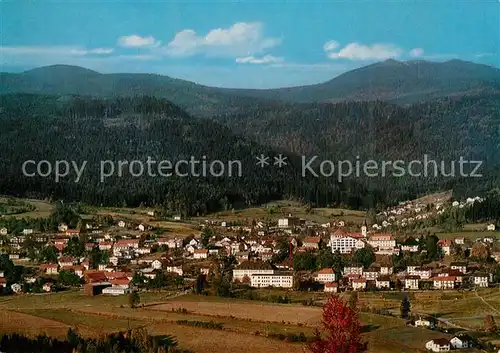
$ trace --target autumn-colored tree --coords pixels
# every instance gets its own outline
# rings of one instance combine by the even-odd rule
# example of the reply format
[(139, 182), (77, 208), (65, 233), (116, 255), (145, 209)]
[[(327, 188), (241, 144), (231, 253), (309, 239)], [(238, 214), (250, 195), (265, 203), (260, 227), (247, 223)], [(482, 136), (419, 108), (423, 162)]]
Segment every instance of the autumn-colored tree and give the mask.
[(477, 242), (472, 246), (470, 257), (480, 260), (486, 260), (490, 257), (488, 246), (484, 244)]
[(351, 308), (336, 295), (328, 299), (323, 309), (322, 326), (322, 330), (316, 329), (316, 338), (309, 346), (310, 351), (314, 353), (356, 353), (365, 352), (367, 348), (366, 343), (362, 342), (360, 334), (361, 330), (361, 325), (358, 319), (357, 313), (355, 309)]
[(498, 330), (497, 329), (496, 323), (492, 315), (486, 315), (484, 319), (484, 327), (485, 331), (490, 333), (494, 333)]

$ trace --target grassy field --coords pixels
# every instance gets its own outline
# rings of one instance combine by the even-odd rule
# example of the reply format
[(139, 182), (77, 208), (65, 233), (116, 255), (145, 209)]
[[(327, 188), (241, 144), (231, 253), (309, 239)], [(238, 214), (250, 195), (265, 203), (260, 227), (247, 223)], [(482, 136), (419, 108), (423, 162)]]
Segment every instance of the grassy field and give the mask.
[(304, 205), (294, 201), (287, 201), (283, 200), (269, 203), (259, 207), (253, 207), (231, 211), (219, 212), (211, 214), (206, 216), (193, 218), (198, 221), (211, 220), (217, 220), (231, 222), (244, 222), (248, 223), (254, 220), (263, 220), (265, 219), (277, 222), (278, 219), (291, 214), (296, 217), (319, 223), (326, 223), (335, 220), (342, 220), (346, 222), (351, 222), (357, 224), (362, 224), (365, 220), (366, 213), (361, 211), (333, 208), (313, 208), (308, 211)]
[[(11, 215), (14, 217), (19, 219), (22, 218), (44, 218), (50, 216), (54, 209), (54, 206), (48, 202), (42, 200), (28, 199), (12, 198), (15, 200), (30, 204), (36, 208), (32, 211)], [(6, 203), (10, 198), (0, 197), (0, 203)]]
[(157, 220), (147, 214), (147, 210), (138, 208), (97, 208), (91, 213), (98, 215), (111, 215), (113, 218), (126, 220), (151, 226), (151, 227), (160, 228), (167, 232), (177, 236), (182, 236), (197, 235), (201, 234), (200, 230), (195, 226), (189, 223), (177, 221)]
[[(152, 334), (170, 334), (175, 336), (183, 347), (198, 352), (247, 352), (251, 350), (258, 352), (303, 352), (303, 344), (284, 342), (264, 336), (268, 334), (301, 333), (311, 337), (314, 328), (321, 317), (321, 308), (303, 306), (299, 304), (275, 304), (267, 302), (189, 295), (168, 299), (168, 293), (141, 293), (141, 302), (146, 306), (134, 309), (128, 308), (126, 296), (113, 297), (107, 296), (87, 297), (78, 291), (41, 295), (23, 295), (1, 298), (0, 303), (0, 331), (20, 331), (32, 334), (41, 332), (60, 337), (64, 336), (69, 327), (77, 328), (84, 335), (96, 335), (102, 331), (113, 331), (145, 326)], [(424, 343), (443, 334), (432, 331), (406, 327), (402, 319), (363, 312), (359, 316), (364, 325), (363, 337), (369, 344), (369, 353), (423, 352)], [(441, 317), (451, 319), (488, 313), (488, 307), (475, 293), (467, 292), (461, 294), (436, 292), (418, 292), (411, 295), (412, 311), (419, 312), (439, 313)], [(360, 300), (362, 304), (380, 308), (390, 308), (398, 312), (401, 298), (395, 293), (360, 293)], [(179, 325), (176, 320), (212, 321), (222, 324), (223, 330), (209, 329)], [(500, 307), (500, 292), (485, 289), (479, 294), (491, 305)], [(188, 309), (187, 313), (171, 312), (180, 308)], [(319, 300), (324, 297), (316, 294), (314, 298)]]

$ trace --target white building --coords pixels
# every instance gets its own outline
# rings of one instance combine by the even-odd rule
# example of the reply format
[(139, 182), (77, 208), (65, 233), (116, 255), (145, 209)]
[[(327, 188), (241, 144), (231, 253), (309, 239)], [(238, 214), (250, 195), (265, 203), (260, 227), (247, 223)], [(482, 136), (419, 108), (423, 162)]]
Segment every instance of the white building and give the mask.
[(353, 279), (352, 282), (352, 286), (353, 290), (361, 290), (366, 289), (366, 279)]
[(121, 221), (118, 222), (118, 227), (124, 228), (126, 225), (126, 223), (125, 222), (121, 220)]
[(438, 339), (435, 339), (430, 341), (426, 343), (425, 348), (433, 352), (439, 352), (450, 351), (451, 347), (450, 341), (446, 339), (442, 338)]
[(290, 215), (289, 216), (284, 218), (280, 218), (278, 221), (278, 227), (281, 228), (291, 228), (299, 225), (299, 219)]
[(7, 228), (1, 228), (0, 231), (0, 235), (7, 235), (8, 233), (8, 232)]
[(338, 289), (338, 284), (336, 283), (325, 283), (324, 288), (324, 292), (326, 292), (337, 293)]
[(450, 341), (452, 348), (457, 349), (463, 349), (472, 347), (472, 341), (470, 337), (466, 336), (454, 336)]
[(250, 277), (251, 279), (251, 286), (259, 288), (271, 287), (292, 288), (293, 286), (293, 276), (291, 272), (282, 272), (284, 273), (262, 274), (254, 274)]
[(489, 276), (485, 274), (475, 274), (473, 277), (473, 282), (475, 286), (487, 288), (489, 284)]
[(440, 276), (442, 277), (437, 277), (433, 278), (433, 285), (435, 289), (455, 289), (456, 277), (452, 276)]
[(276, 273), (272, 266), (268, 263), (264, 262), (258, 262), (246, 261), (241, 263), (237, 268), (233, 269), (233, 281), (242, 281), (247, 276), (250, 280), (253, 275), (270, 275)]
[(117, 295), (121, 295), (126, 294), (130, 292), (130, 285), (131, 281), (127, 278), (120, 278), (111, 280), (111, 281), (112, 286), (104, 289), (103, 290), (103, 294)]
[(396, 245), (396, 241), (392, 235), (390, 234), (375, 234), (369, 238), (368, 242), (372, 247), (380, 249), (393, 249)]
[(208, 249), (196, 249), (198, 250), (194, 250), (193, 254), (193, 258), (196, 259), (207, 259), (208, 257), (209, 252)]
[(323, 283), (335, 282), (335, 278), (336, 279), (334, 270), (331, 268), (322, 268), (318, 273), (316, 279), (318, 282)]
[(433, 328), (435, 327), (435, 323), (430, 320), (426, 319), (419, 318), (419, 319), (415, 321), (415, 327), (422, 327), (429, 328)]
[(338, 235), (332, 234), (330, 238), (330, 244), (332, 253), (336, 253), (337, 251), (342, 254), (348, 254), (357, 250), (365, 247), (365, 243), (359, 238), (353, 236), (345, 235)]
[(417, 290), (419, 289), (419, 285), (420, 277), (418, 276), (413, 276), (409, 275), (404, 278), (404, 285), (405, 289), (410, 290)]
[(489, 224), (487, 227), (487, 231), (495, 231), (495, 225), (493, 224)]

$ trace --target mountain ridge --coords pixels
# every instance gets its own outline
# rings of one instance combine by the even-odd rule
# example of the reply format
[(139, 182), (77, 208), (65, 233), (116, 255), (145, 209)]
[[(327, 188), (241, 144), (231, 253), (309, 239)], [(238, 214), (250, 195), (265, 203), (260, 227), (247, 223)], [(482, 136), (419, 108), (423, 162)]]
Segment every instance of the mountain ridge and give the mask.
[(288, 103), (333, 102), (348, 100), (360, 101), (383, 100), (399, 104), (405, 104), (431, 100), (451, 95), (463, 95), (473, 91), (493, 91), (500, 90), (500, 69), (485, 65), (455, 59), (441, 63), (426, 61), (403, 62), (391, 59), (351, 70), (320, 84), (272, 89), (235, 89), (206, 86), (192, 82), (163, 75), (143, 73), (118, 73), (104, 74), (77, 66), (65, 65), (55, 65), (32, 69), (21, 73), (0, 73), (0, 93), (24, 93), (70, 95), (87, 95), (99, 97), (150, 95), (161, 98), (166, 98), (197, 116), (208, 117), (224, 112), (231, 111), (237, 112), (242, 108), (268, 101), (282, 101)]

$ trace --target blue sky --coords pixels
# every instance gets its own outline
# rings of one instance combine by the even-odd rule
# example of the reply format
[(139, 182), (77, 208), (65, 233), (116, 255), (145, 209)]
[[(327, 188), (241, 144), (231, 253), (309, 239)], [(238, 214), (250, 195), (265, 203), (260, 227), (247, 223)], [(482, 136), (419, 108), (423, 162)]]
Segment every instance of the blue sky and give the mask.
[(457, 58), (500, 67), (500, 2), (496, 0), (361, 1), (357, 0), (339, 1), (330, 0), (320, 1), (200, 1), (51, 1), (5, 0), (0, 3), (0, 71), (20, 71), (35, 67), (54, 64), (79, 65), (105, 73), (116, 72), (140, 72), (157, 73), (213, 86), (263, 88), (289, 86), (322, 82), (349, 70), (385, 59), (442, 61)]

